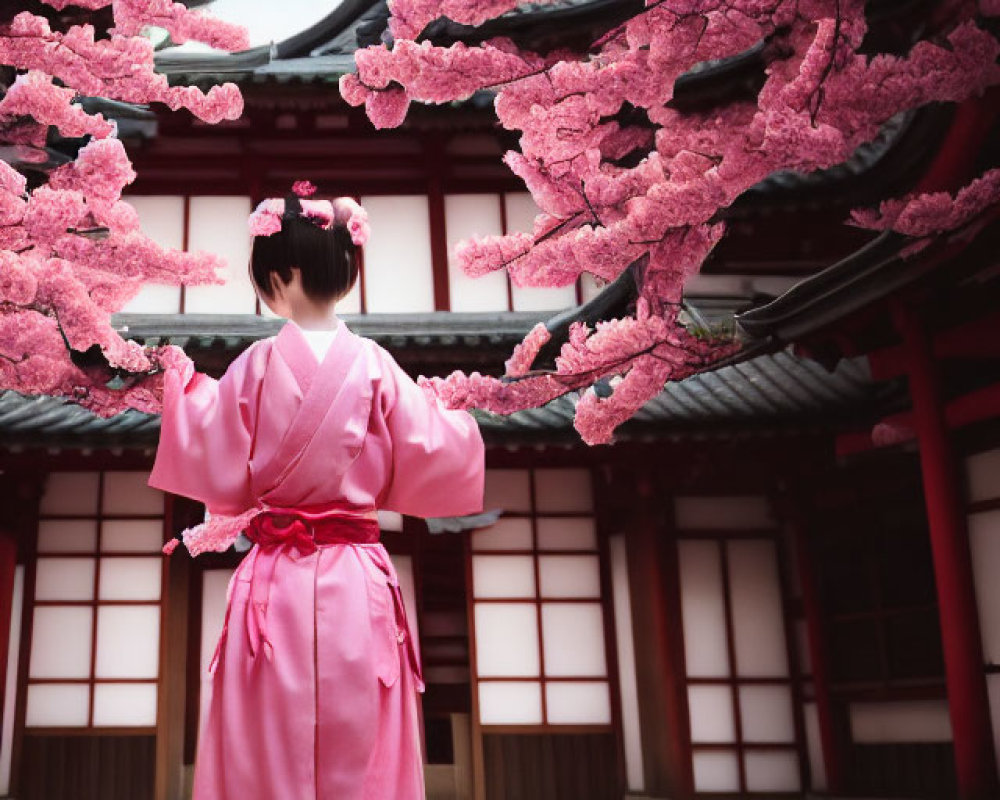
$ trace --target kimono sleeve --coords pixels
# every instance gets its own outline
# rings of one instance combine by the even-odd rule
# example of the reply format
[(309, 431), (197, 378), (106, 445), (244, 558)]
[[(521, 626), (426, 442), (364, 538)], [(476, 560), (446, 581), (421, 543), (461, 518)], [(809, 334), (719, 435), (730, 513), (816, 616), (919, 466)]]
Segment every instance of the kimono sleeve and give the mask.
[(148, 482), (149, 486), (204, 502), (210, 512), (229, 515), (239, 513), (254, 504), (250, 483), (249, 462), (257, 394), (267, 363), (269, 348), (265, 340), (255, 343), (232, 362), (224, 375), (218, 380), (196, 371), (190, 361), (169, 368), (164, 376), (163, 403), (160, 438), (155, 460)]
[(385, 373), (383, 388), (387, 395), (385, 421), (391, 441), (392, 459), (391, 482), (379, 508), (419, 517), (439, 517), (464, 515), (481, 511), (483, 504), (484, 474), (484, 444), (477, 423), (467, 411), (447, 409), (427, 394), (383, 351), (381, 355)]

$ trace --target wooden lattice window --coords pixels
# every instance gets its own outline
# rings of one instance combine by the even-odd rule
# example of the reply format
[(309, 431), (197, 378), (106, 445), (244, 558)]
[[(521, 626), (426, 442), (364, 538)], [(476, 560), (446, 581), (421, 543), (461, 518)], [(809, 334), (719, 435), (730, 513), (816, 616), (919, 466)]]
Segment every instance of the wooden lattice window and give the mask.
[(600, 556), (593, 512), (591, 474), (583, 469), (488, 470), (485, 508), (503, 508), (504, 516), (495, 524), (470, 536), (470, 559), (475, 689), (479, 721), (484, 726), (590, 726), (598, 729), (611, 727), (612, 719)]
[(802, 770), (793, 676), (790, 669), (785, 612), (774, 524), (765, 497), (676, 497), (675, 507), (687, 694), (695, 792), (799, 792), (802, 784)]
[(134, 729), (146, 732), (156, 728), (164, 560), (159, 552), (164, 540), (164, 494), (146, 486), (147, 472), (66, 472), (49, 474), (41, 504), (37, 545), (29, 593), (31, 598), (30, 653), (26, 692), (25, 727), (32, 729)]

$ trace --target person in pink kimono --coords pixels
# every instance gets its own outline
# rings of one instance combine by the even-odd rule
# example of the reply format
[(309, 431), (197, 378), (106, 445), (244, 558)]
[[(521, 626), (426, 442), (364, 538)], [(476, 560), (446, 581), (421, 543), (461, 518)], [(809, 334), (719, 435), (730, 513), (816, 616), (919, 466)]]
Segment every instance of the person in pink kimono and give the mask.
[(198, 372), (177, 347), (164, 354), (162, 431), (149, 485), (204, 502), (210, 514), (206, 523), (183, 534), (190, 553), (228, 549), (242, 531), (254, 544), (230, 580), (225, 625), (213, 661), (213, 694), (200, 739), (194, 782), (195, 800), (415, 800), (424, 796), (417, 693), (423, 691), (418, 650), (407, 621), (395, 569), (379, 539), (378, 508), (419, 517), (459, 516), (482, 510), (485, 450), (476, 423), (467, 412), (447, 410), (415, 384), (383, 348), (349, 331), (335, 314), (335, 303), (349, 291), (357, 278), (358, 249), (368, 232), (362, 209), (351, 200), (315, 201), (291, 197), (264, 201), (253, 214), (252, 278), (262, 302), (287, 321), (276, 336), (258, 341), (237, 357), (218, 381)]

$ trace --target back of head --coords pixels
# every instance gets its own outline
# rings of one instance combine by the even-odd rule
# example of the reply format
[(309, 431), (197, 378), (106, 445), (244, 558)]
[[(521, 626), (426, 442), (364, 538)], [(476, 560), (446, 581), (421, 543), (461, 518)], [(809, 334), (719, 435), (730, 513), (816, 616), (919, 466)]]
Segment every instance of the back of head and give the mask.
[(272, 296), (272, 274), (277, 274), (284, 283), (291, 280), (293, 267), (300, 270), (303, 292), (314, 301), (325, 302), (341, 298), (351, 290), (358, 276), (360, 246), (354, 244), (347, 221), (337, 220), (330, 202), (324, 201), (302, 201), (292, 193), (283, 200), (264, 200), (251, 218), (251, 230), (254, 234), (250, 263), (251, 278), (264, 295)]

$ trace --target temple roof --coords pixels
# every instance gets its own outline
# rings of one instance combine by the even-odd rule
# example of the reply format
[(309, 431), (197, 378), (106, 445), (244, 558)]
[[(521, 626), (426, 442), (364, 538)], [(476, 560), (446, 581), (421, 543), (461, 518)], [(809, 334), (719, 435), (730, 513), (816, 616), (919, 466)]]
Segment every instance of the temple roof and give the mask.
[[(832, 372), (788, 352), (776, 352), (671, 384), (619, 430), (616, 441), (695, 437), (728, 438), (736, 434), (785, 435), (825, 430), (882, 406), (886, 388), (871, 382), (865, 362), (844, 360)], [(106, 420), (59, 397), (26, 397), (8, 390), (0, 395), (0, 448), (9, 452), (50, 448), (107, 448), (150, 449), (158, 438), (159, 417), (130, 410)], [(536, 314), (445, 314), (344, 316), (353, 331), (371, 338), (398, 354), (446, 349), (451, 353), (506, 352), (541, 318)], [(253, 340), (274, 334), (285, 321), (251, 317), (191, 315), (170, 316), (116, 315), (118, 326), (128, 325), (126, 335), (149, 343), (169, 341), (184, 346), (197, 359), (214, 352), (229, 359)], [(474, 411), (486, 439), (493, 444), (578, 442), (578, 436), (571, 426), (577, 396), (575, 392), (538, 409), (530, 409), (505, 417)]]

